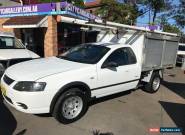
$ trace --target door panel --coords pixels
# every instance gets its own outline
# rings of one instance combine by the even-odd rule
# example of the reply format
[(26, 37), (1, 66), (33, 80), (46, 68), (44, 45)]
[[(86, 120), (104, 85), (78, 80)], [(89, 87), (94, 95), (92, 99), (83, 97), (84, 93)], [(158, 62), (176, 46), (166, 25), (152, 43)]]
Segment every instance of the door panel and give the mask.
[(99, 95), (96, 97), (100, 97), (103, 96), (108, 95), (119, 92), (124, 91), (135, 88), (137, 86), (139, 79), (140, 74), (137, 74), (138, 67), (135, 63), (134, 65), (118, 66), (120, 67), (109, 69), (107, 68), (103, 69), (99, 69), (98, 72), (97, 88), (93, 90), (93, 92), (95, 95)]
[[(120, 48), (115, 51), (110, 55), (108, 57), (105, 61), (101, 66), (97, 66), (97, 77), (98, 75), (97, 84), (97, 88), (93, 89), (92, 94), (93, 95), (94, 95), (97, 97), (101, 97), (107, 95), (124, 91), (132, 89), (136, 87), (139, 81), (140, 76), (141, 72), (141, 65), (140, 67), (133, 53), (129, 54), (130, 52), (129, 53), (130, 50), (124, 48)], [(116, 62), (118, 65), (118, 67), (112, 67), (102, 68), (102, 65), (103, 65), (107, 62)], [(128, 52), (128, 53), (130, 56), (124, 54)]]

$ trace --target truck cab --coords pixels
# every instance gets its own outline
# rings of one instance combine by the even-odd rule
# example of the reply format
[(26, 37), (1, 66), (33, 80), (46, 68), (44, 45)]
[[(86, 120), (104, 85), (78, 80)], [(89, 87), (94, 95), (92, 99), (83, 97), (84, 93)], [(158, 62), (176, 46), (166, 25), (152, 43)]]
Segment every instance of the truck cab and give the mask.
[(39, 58), (40, 56), (29, 50), (23, 45), (21, 41), (17, 39), (14, 35), (10, 33), (0, 32), (0, 74), (2, 74), (6, 68), (10, 66), (19, 62), (20, 62), (33, 59), (35, 58)]

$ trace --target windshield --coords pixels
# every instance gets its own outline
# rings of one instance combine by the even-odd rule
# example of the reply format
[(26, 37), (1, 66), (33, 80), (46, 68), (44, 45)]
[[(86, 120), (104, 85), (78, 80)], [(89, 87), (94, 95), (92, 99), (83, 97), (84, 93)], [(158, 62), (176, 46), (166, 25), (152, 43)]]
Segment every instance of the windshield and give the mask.
[(185, 46), (179, 46), (179, 51), (185, 51)]
[(13, 37), (9, 37), (1, 36), (0, 39), (0, 49), (23, 49), (24, 47), (22, 43)]
[(107, 47), (98, 45), (86, 44), (82, 44), (82, 45), (75, 47), (71, 49), (65, 53), (59, 56), (60, 58), (76, 62), (90, 64), (96, 64), (110, 49)]

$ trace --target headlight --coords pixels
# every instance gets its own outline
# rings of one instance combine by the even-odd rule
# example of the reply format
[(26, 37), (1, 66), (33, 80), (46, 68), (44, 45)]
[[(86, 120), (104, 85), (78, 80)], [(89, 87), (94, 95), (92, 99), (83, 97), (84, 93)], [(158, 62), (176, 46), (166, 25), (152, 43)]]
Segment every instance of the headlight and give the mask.
[(44, 82), (32, 82), (27, 81), (23, 82), (19, 82), (13, 87), (15, 90), (22, 91), (34, 92), (37, 91), (43, 91), (46, 85), (46, 83)]

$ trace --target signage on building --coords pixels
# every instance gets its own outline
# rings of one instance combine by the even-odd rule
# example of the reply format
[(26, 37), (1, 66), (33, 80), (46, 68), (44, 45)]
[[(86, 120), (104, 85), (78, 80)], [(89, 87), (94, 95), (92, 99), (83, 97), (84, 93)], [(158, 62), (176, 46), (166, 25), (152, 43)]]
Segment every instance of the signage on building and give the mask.
[(78, 16), (80, 16), (85, 19), (86, 18), (93, 20), (96, 19), (100, 19), (100, 17), (94, 15), (84, 10), (69, 3), (65, 2), (61, 2), (61, 9), (64, 11), (66, 11)]
[(56, 8), (52, 6), (55, 6), (53, 5), (52, 5), (49, 3), (45, 4), (41, 4), (29, 5), (22, 6), (6, 7), (0, 8), (0, 18), (20, 16), (25, 16), (38, 15), (51, 14), (53, 10), (53, 8)]
[(66, 2), (62, 2), (58, 3), (54, 3), (38, 4), (30, 5), (20, 6), (8, 7), (4, 7), (0, 8), (0, 18), (12, 17), (21, 16), (25, 16), (42, 15), (68, 15), (82, 19), (88, 20), (89, 19), (93, 20), (94, 19), (100, 19), (100, 18), (86, 11), (71, 4)]

